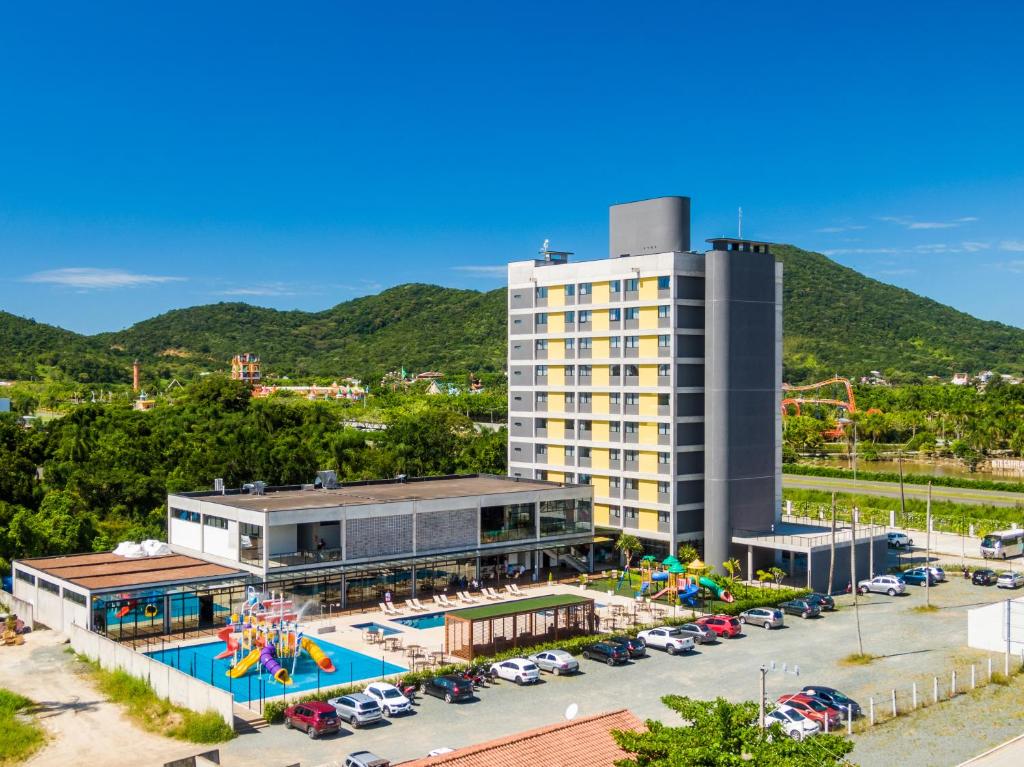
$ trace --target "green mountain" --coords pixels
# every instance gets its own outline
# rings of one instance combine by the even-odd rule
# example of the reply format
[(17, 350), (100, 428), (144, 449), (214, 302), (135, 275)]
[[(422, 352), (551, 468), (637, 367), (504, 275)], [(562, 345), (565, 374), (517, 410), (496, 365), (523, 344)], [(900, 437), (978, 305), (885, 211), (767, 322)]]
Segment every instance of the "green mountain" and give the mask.
[[(185, 376), (207, 370), (226, 369), (230, 356), (247, 350), (261, 354), (266, 372), (296, 376), (369, 375), (392, 369), (499, 372), (505, 362), (506, 302), (504, 289), (482, 292), (408, 283), (319, 312), (279, 311), (235, 302), (171, 311), (114, 333), (84, 336), (0, 312), (0, 377), (18, 378), (55, 373), (80, 382), (128, 381), (132, 358), (142, 359), (148, 377)], [(836, 372), (855, 377), (876, 368), (888, 374), (948, 375), (957, 370), (976, 371), (988, 368), (1014, 373), (1024, 372), (1024, 330), (999, 323), (983, 321), (905, 290), (870, 279), (819, 254), (779, 245), (775, 250), (784, 264), (785, 360), (787, 381), (814, 380)]]

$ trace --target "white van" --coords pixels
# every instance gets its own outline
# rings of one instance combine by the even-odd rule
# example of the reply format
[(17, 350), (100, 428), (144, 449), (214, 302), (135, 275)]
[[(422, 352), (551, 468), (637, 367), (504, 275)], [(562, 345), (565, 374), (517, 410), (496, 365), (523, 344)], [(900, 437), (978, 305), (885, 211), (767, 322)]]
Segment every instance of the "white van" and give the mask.
[(983, 558), (997, 558), (1004, 559), (1024, 554), (1024, 530), (1013, 529), (989, 533), (983, 537), (980, 549)]

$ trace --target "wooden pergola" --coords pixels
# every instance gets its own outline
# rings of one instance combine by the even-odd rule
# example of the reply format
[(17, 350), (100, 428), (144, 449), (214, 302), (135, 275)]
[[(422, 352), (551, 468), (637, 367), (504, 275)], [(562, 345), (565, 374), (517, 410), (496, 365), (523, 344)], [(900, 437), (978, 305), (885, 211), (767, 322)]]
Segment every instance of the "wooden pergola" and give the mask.
[(471, 661), (478, 655), (492, 655), (510, 648), (531, 646), (544, 642), (595, 632), (595, 605), (592, 599), (571, 595), (550, 595), (482, 605), (448, 612), (445, 616), (445, 654)]

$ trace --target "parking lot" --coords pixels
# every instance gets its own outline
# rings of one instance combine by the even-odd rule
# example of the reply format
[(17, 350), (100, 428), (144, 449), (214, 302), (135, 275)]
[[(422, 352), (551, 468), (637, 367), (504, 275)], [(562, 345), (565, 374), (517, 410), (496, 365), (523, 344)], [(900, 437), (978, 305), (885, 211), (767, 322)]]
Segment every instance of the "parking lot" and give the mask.
[(925, 603), (923, 588), (910, 586), (905, 597), (873, 595), (860, 598), (860, 619), (865, 651), (880, 657), (868, 666), (846, 666), (840, 660), (857, 650), (856, 623), (851, 596), (838, 597), (839, 610), (817, 619), (786, 618), (786, 627), (777, 630), (749, 627), (741, 637), (698, 648), (695, 653), (673, 657), (651, 649), (650, 656), (616, 668), (581, 659), (581, 674), (569, 678), (543, 675), (541, 684), (521, 689), (506, 681), (479, 691), (475, 700), (451, 705), (432, 698), (419, 699), (415, 714), (361, 730), (315, 741), (276, 725), (241, 737), (221, 748), (223, 764), (285, 765), (298, 761), (307, 766), (337, 759), (354, 750), (368, 749), (396, 761), (425, 755), (429, 750), (445, 746), (456, 748), (561, 720), (567, 707), (575, 702), (583, 715), (625, 706), (642, 718), (668, 719), (669, 713), (658, 701), (663, 694), (676, 693), (702, 698), (756, 699), (760, 665), (775, 662), (777, 670), (766, 677), (769, 699), (814, 682), (839, 687), (864, 703), (873, 694), (877, 701), (886, 700), (892, 687), (908, 689), (912, 680), (929, 689), (933, 673), (945, 677), (955, 667), (983, 661), (985, 655), (966, 649), (966, 609), (1016, 595), (1012, 592), (973, 586), (953, 576), (949, 582), (932, 588), (931, 601), (941, 609), (923, 614), (909, 608)]

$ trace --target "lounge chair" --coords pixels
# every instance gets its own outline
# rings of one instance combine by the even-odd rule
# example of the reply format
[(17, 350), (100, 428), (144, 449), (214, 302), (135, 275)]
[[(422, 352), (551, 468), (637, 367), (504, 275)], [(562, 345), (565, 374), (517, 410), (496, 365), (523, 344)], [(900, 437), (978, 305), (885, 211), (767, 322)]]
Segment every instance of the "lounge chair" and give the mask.
[(468, 592), (464, 591), (460, 591), (457, 595), (459, 600), (464, 603), (468, 604), (472, 604), (477, 602), (478, 600), (471, 596)]
[(415, 600), (404, 600), (404, 603), (407, 609), (413, 612), (420, 610), (415, 604)]
[(385, 602), (384, 605), (386, 609), (386, 613), (389, 615), (401, 615), (402, 611), (397, 608), (393, 603)]
[(509, 584), (505, 586), (505, 591), (508, 595), (512, 596), (516, 596), (517, 594), (516, 590), (514, 590), (513, 585)]
[(437, 596), (438, 603), (445, 607), (453, 607), (456, 605), (451, 602), (445, 594)]
[(515, 584), (510, 584), (508, 588), (511, 594), (518, 596), (523, 596), (526, 594)]
[(502, 594), (498, 593), (493, 587), (488, 587), (487, 589), (483, 589), (489, 599), (494, 600), (499, 600), (504, 598)]
[(378, 604), (381, 612), (386, 615), (391, 614), (386, 603), (382, 602)]
[(419, 599), (410, 600), (414, 606), (417, 610), (425, 612), (429, 612), (431, 608), (425, 606), (421, 603)]
[(433, 595), (432, 600), (435, 604), (439, 606), (443, 606), (440, 595)]

